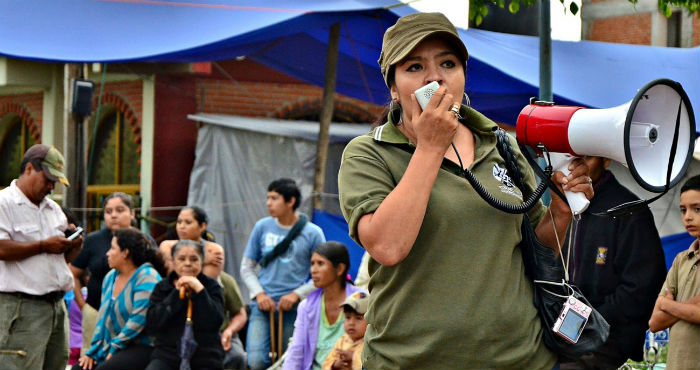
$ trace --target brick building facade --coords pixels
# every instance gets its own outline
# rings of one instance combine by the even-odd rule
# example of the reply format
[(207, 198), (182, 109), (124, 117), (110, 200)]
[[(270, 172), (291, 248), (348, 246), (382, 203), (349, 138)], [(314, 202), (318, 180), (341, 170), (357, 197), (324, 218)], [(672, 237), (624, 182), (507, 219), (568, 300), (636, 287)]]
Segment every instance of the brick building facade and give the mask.
[(582, 39), (586, 40), (645, 45), (676, 47), (692, 47), (700, 45), (700, 19), (697, 14), (689, 15), (687, 11), (682, 9), (675, 9), (669, 19), (660, 14), (656, 0), (639, 0), (637, 4), (633, 4), (626, 0), (584, 0), (581, 8), (582, 28)]
[[(188, 64), (183, 68), (154, 65), (148, 66), (154, 73), (142, 72), (143, 65), (108, 65), (100, 102), (101, 74), (97, 69), (88, 76), (95, 83), (92, 117), (87, 121), (88, 141), (86, 155), (95, 157), (88, 160), (88, 206), (98, 208), (100, 197), (116, 189), (141, 195), (136, 203), (143, 201), (156, 210), (144, 211), (156, 220), (170, 222), (176, 217), (177, 211), (172, 208), (186, 204), (190, 172), (193, 166), (198, 124), (188, 119), (187, 115), (201, 112), (244, 116), (317, 121), (321, 110), (323, 89), (303, 82), (249, 60), (227, 60), (225, 61)], [(0, 150), (9, 143), (20, 140), (18, 135), (10, 135), (10, 128), (19, 122), (27, 128), (23, 131), (32, 139), (24, 145), (13, 145), (14, 158), (2, 158), (0, 162), (16, 162), (26, 147), (36, 142), (48, 143), (61, 148), (66, 144), (61, 134), (64, 130), (61, 118), (45, 118), (47, 103), (53, 100), (63, 106), (63, 96), (59, 93), (63, 86), (50, 87), (40, 82), (37, 86), (6, 87), (0, 90)], [(333, 122), (360, 123), (372, 122), (384, 110), (382, 106), (336, 94)], [(152, 224), (155, 237), (162, 234), (165, 230), (157, 221)], [(9, 174), (0, 187), (6, 186), (18, 174)], [(102, 215), (95, 210), (92, 225), (97, 225)], [(41, 134), (47, 124), (52, 126), (52, 135)], [(10, 167), (8, 172), (18, 172), (18, 166)], [(102, 146), (116, 146), (109, 151)], [(149, 173), (142, 173), (145, 167)], [(14, 63), (24, 63), (14, 59)]]

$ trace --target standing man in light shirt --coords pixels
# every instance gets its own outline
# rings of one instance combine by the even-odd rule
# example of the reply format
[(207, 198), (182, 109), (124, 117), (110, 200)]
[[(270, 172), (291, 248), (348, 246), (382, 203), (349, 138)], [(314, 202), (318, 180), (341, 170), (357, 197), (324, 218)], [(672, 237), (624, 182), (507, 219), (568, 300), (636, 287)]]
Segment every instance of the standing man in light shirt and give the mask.
[(66, 217), (58, 204), (46, 197), (53, 190), (56, 180), (68, 186), (64, 171), (64, 158), (56, 148), (41, 144), (36, 144), (27, 150), (21, 164), (19, 177), (8, 187), (0, 191), (0, 363), (3, 369), (65, 369), (68, 358), (67, 316), (63, 295), (73, 287), (73, 279), (67, 263), (78, 254), (82, 245), (82, 236), (70, 241), (63, 234), (69, 228)]

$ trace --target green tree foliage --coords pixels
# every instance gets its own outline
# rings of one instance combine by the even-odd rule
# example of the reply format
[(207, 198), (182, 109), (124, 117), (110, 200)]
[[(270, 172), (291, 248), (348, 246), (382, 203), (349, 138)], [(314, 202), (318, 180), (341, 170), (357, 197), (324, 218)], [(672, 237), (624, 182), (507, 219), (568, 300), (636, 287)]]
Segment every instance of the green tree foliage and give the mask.
[[(684, 8), (691, 13), (696, 13), (700, 16), (700, 0), (658, 0), (658, 8), (666, 17), (670, 17), (672, 13), (673, 8), (679, 7)], [(637, 0), (628, 0), (631, 2), (636, 4)]]
[[(516, 14), (519, 10), (521, 5), (528, 6), (535, 4), (538, 0), (511, 0), (507, 2), (505, 0), (470, 0), (469, 19), (473, 21), (478, 25), (482, 23), (483, 19), (488, 15), (488, 4), (494, 4), (501, 8), (505, 8), (507, 3), (508, 9), (511, 13)], [(670, 17), (673, 9), (678, 7), (685, 8), (688, 12), (700, 14), (700, 0), (658, 0), (658, 8), (666, 17)], [(573, 14), (577, 14), (579, 10), (579, 6), (571, 0), (560, 0), (563, 5)], [(628, 0), (631, 4), (636, 4), (639, 0)]]

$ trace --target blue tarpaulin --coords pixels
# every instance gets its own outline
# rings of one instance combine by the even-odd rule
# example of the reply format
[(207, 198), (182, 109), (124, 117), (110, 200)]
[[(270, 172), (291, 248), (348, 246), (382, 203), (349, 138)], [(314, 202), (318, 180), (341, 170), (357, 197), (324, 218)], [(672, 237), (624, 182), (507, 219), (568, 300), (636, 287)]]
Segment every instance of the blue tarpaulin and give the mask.
[[(0, 55), (34, 60), (68, 62), (125, 62), (130, 61), (185, 62), (218, 60), (246, 57), (306, 82), (320, 86), (324, 84), (325, 61), (330, 25), (340, 22), (337, 92), (379, 105), (388, 102), (388, 93), (377, 64), (383, 33), (399, 16), (414, 12), (414, 9), (395, 0), (341, 0), (257, 1), (191, 0), (185, 1), (163, 0), (28, 0), (24, 1), (0, 0)], [(631, 100), (637, 90), (653, 79), (668, 78), (681, 82), (695, 107), (696, 122), (700, 108), (700, 47), (685, 49), (607, 43), (587, 41), (575, 42), (553, 41), (552, 48), (554, 101), (559, 104), (570, 104), (596, 108), (612, 107)], [(474, 107), (494, 120), (512, 125), (530, 97), (537, 96), (539, 80), (539, 38), (470, 29), (458, 31), (470, 52), (467, 81), (467, 89)]]
[(349, 273), (355, 280), (358, 270), (362, 257), (364, 253), (364, 249), (360, 246), (349, 236), (348, 229), (348, 225), (343, 216), (334, 214), (317, 209), (313, 211), (313, 223), (322, 228), (327, 241), (337, 241), (343, 243), (348, 249), (350, 256), (350, 266)]
[(687, 233), (682, 233), (678, 234), (662, 237), (661, 239), (664, 250), (667, 270), (670, 268), (674, 259), (678, 253), (689, 248), (691, 244), (695, 239), (694, 237)]

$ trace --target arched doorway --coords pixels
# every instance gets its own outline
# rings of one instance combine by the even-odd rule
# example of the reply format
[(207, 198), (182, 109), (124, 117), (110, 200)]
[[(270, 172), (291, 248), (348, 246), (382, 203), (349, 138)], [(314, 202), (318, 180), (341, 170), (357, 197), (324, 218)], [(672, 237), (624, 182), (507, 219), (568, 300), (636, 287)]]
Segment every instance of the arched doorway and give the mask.
[(89, 135), (91, 139), (90, 148), (91, 152), (89, 161), (88, 180), (88, 185), (131, 184), (139, 184), (140, 156), (140, 137), (124, 119), (124, 114), (112, 107), (98, 123), (95, 137), (90, 131)]
[(98, 119), (97, 125), (91, 124), (88, 129), (88, 136), (90, 140), (88, 147), (87, 199), (88, 207), (96, 210), (88, 215), (88, 230), (98, 230), (102, 221), (101, 206), (104, 198), (115, 191), (120, 191), (132, 195), (136, 207), (140, 206), (140, 170), (141, 140), (140, 127), (128, 105), (121, 102), (121, 104), (108, 104), (102, 107), (102, 113)]
[(38, 142), (38, 134), (36, 130), (32, 130), (31, 123), (21, 117), (15, 113), (7, 113), (3, 116), (0, 116), (0, 189), (9, 186), (13, 179), (17, 178), (20, 173), (20, 165), (24, 154), (27, 149)]

